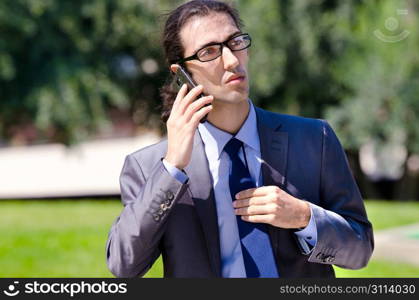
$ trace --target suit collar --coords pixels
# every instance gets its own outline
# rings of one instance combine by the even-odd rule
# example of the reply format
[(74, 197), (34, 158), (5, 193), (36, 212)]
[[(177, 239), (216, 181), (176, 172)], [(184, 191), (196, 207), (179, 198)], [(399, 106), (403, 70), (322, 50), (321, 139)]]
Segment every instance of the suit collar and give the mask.
[(255, 107), (257, 121), (259, 133), (261, 128), (269, 128), (274, 131), (275, 131), (279, 130), (282, 125), (282, 121), (279, 114), (275, 114), (271, 112), (265, 110), (258, 107)]
[[(209, 154), (211, 158), (219, 159), (224, 148), (233, 135), (218, 128), (208, 122), (202, 123), (204, 124), (199, 124), (198, 128), (201, 137), (206, 147), (207, 154)], [(256, 152), (260, 152), (259, 135), (258, 136), (256, 113), (255, 108), (253, 104), (249, 98), (249, 112), (247, 117), (240, 129), (234, 137), (241, 141), (246, 145), (254, 149)]]
[(248, 100), (249, 104), (249, 112), (245, 122), (244, 122), (242, 126), (235, 136), (236, 138), (255, 150), (256, 152), (260, 152), (259, 141), (259, 137), (257, 129), (257, 122), (255, 108), (253, 104), (250, 100)]

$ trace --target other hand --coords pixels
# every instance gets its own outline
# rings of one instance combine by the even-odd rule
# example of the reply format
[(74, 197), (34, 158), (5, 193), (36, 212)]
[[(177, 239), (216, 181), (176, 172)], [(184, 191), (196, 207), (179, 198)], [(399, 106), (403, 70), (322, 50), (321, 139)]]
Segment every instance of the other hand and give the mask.
[(266, 223), (277, 227), (286, 228), (303, 228), (308, 225), (311, 215), (311, 211), (308, 202), (294, 197), (276, 186), (266, 186), (262, 187), (249, 189), (240, 192), (236, 195), (236, 199), (233, 203), (235, 214), (240, 216), (245, 221), (257, 223)]

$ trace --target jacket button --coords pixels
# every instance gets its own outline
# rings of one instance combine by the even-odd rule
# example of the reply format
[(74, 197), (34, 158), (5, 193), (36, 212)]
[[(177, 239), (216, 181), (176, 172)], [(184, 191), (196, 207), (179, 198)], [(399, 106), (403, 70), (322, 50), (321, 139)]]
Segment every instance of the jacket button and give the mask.
[(160, 216), (156, 214), (154, 215), (153, 216), (153, 217), (156, 222), (160, 221)]
[(162, 211), (166, 211), (168, 208), (168, 206), (164, 203), (163, 202), (160, 206), (160, 207)]
[(167, 199), (170, 200), (170, 201), (174, 199), (174, 195), (171, 191), (167, 191), (166, 196)]
[(331, 261), (331, 256), (329, 255), (324, 255), (326, 256), (322, 257), (322, 262), (324, 263), (331, 262), (330, 259)]

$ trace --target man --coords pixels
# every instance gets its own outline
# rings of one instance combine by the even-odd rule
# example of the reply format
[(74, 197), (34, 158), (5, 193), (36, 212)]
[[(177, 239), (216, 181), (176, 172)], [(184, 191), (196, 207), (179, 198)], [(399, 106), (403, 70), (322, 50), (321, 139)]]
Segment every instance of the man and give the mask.
[[(107, 263), (112, 273), (120, 277), (131, 277), (144, 275), (161, 253), (163, 259), (165, 277), (334, 277), (332, 264), (353, 269), (364, 267), (372, 254), (373, 238), (371, 225), (367, 218), (361, 196), (351, 173), (343, 150), (330, 126), (324, 121), (272, 113), (255, 107), (249, 99), (249, 76), (247, 70), (251, 40), (249, 35), (241, 32), (241, 23), (236, 11), (226, 4), (215, 1), (191, 1), (179, 7), (171, 13), (166, 23), (163, 42), (171, 71), (175, 74), (179, 67), (185, 68), (199, 85), (189, 91), (184, 84), (177, 94), (170, 90), (170, 85), (163, 90), (167, 121), (167, 139), (127, 156), (121, 175), (121, 193), (124, 209), (110, 230), (107, 246)], [(207, 122), (199, 123), (206, 115)], [(202, 92), (207, 96), (198, 98)]]

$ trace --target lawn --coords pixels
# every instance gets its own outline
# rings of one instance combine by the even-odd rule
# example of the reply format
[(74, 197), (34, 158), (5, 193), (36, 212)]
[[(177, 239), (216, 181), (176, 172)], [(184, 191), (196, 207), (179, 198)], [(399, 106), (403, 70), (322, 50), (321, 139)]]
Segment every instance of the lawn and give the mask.
[[(121, 210), (120, 202), (114, 199), (108, 200), (44, 200), (0, 201), (0, 233), (1, 237), (0, 250), (0, 277), (113, 277), (106, 268), (105, 257), (105, 245), (109, 228)], [(399, 202), (367, 201), (366, 205), (369, 216), (376, 230), (417, 222), (419, 213), (419, 202)], [(372, 260), (366, 268), (357, 271), (335, 268), (338, 277), (419, 277), (419, 266), (413, 266)], [(160, 259), (148, 273), (146, 277), (161, 277), (162, 271)]]

